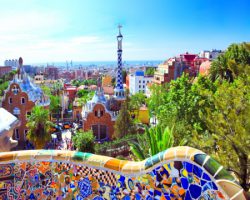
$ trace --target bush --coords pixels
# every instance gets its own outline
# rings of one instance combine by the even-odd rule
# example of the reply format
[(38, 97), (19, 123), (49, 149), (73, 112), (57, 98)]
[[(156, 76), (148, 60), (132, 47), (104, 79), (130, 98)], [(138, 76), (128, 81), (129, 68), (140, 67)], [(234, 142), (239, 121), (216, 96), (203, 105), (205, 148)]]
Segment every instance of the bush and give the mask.
[(90, 131), (84, 132), (80, 130), (73, 136), (73, 142), (78, 151), (84, 152), (95, 153), (95, 138), (92, 131)]

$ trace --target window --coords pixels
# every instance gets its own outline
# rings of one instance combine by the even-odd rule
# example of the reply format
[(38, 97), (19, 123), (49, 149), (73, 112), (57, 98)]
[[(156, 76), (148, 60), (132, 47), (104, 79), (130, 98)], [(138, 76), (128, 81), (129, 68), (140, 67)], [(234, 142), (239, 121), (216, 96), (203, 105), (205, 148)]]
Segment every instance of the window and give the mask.
[(12, 104), (12, 99), (13, 98), (9, 97), (9, 104)]
[(19, 129), (15, 129), (14, 132), (15, 139), (18, 140), (20, 139), (19, 133)]
[(20, 115), (20, 109), (16, 107), (13, 109), (13, 114), (16, 115)]
[(21, 104), (25, 104), (25, 98), (23, 96), (21, 99)]
[(101, 110), (101, 116), (103, 116), (103, 110)]
[(143, 83), (145, 83), (145, 80), (143, 80)]
[(139, 80), (139, 83), (141, 83), (141, 80)]
[(149, 80), (147, 80), (147, 83), (149, 83)]
[(99, 115), (98, 114), (96, 110), (95, 112), (95, 116)]
[(145, 88), (145, 85), (143, 85), (143, 88)]

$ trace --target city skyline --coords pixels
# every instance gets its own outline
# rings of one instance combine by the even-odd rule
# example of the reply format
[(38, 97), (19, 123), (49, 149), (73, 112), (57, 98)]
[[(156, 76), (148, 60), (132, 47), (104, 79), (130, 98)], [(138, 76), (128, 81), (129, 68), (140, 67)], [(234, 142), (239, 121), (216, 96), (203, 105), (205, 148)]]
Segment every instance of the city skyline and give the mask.
[(201, 2), (197, 0), (191, 1), (182, 0), (176, 1), (165, 1), (161, 0), (153, 1), (108, 1), (104, 5), (101, 0), (87, 1), (30, 1), (18, 1), (14, 0), (8, 1), (0, 0), (1, 5), (0, 12), (0, 23), (1, 27), (0, 38), (0, 59), (2, 63), (7, 59), (17, 58), (21, 56), (25, 59), (25, 63), (63, 62), (67, 60), (80, 61), (116, 61), (116, 36), (118, 33), (117, 26), (120, 22), (123, 26), (122, 32), (124, 37), (123, 54), (124, 60), (163, 60), (168, 58), (185, 52), (196, 53), (202, 50), (219, 49), (224, 49), (230, 44), (249, 40), (250, 30), (250, 18), (248, 14), (250, 4), (247, 0), (233, 1), (214, 1), (206, 0)]

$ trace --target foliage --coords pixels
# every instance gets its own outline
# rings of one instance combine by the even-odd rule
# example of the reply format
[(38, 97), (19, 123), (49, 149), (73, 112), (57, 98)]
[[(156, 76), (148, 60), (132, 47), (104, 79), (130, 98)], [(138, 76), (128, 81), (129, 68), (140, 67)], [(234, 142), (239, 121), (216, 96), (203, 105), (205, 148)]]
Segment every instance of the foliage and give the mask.
[(4, 94), (4, 89), (5, 91), (8, 87), (9, 83), (9, 81), (13, 79), (14, 75), (17, 73), (16, 70), (13, 70), (8, 73), (3, 75), (0, 80), (0, 96), (3, 96)]
[(3, 96), (4, 92), (8, 87), (9, 83), (9, 81), (6, 81), (0, 84), (0, 96)]
[(84, 80), (80, 81), (82, 80), (75, 80), (77, 79), (74, 80), (70, 83), (73, 83), (71, 84), (77, 87), (79, 87), (81, 85), (88, 85), (86, 86), (93, 85), (97, 85), (97, 80), (95, 79), (88, 79)]
[(126, 70), (122, 70), (122, 80), (124, 84), (126, 81), (127, 71)]
[(58, 112), (60, 108), (60, 96), (56, 96), (50, 95), (50, 112), (54, 113), (58, 113)]
[(123, 137), (121, 138), (115, 138), (115, 139), (111, 141), (107, 141), (103, 143), (99, 144), (96, 145), (96, 152), (98, 153), (102, 153), (106, 151), (107, 149), (111, 149), (120, 147), (122, 144), (127, 143), (130, 141), (136, 140), (137, 136), (136, 134), (128, 134)]
[(154, 67), (147, 67), (145, 73), (145, 75), (152, 76), (154, 75), (155, 69)]
[(29, 115), (28, 118), (27, 126), (29, 130), (27, 136), (28, 139), (35, 145), (36, 149), (40, 149), (44, 147), (47, 142), (51, 140), (50, 131), (49, 131), (52, 125), (53, 127), (53, 123), (49, 121), (49, 111), (40, 106), (36, 106), (32, 109), (30, 117)]
[(77, 132), (73, 137), (72, 139), (73, 143), (77, 149), (79, 151), (84, 152), (95, 153), (95, 139), (94, 135), (92, 131), (83, 132), (82, 130), (78, 131)]
[(250, 56), (249, 43), (242, 43), (240, 44), (234, 44), (230, 45), (225, 53), (218, 56), (218, 58), (214, 61), (213, 62), (210, 69), (210, 77), (212, 81), (214, 81), (218, 79), (222, 81), (223, 80), (228, 80), (231, 82), (238, 76), (244, 73), (246, 65), (250, 65)]
[(86, 102), (90, 100), (94, 95), (95, 92), (94, 91), (86, 90), (82, 89), (84, 90), (79, 90), (77, 94), (79, 98), (78, 97), (78, 102), (82, 105), (86, 104)]
[(41, 85), (41, 88), (45, 95), (50, 96), (51, 96), (51, 88), (45, 85)]
[(72, 110), (73, 108), (73, 103), (69, 103), (68, 108), (68, 110)]
[(158, 116), (160, 112), (160, 106), (165, 104), (165, 97), (167, 89), (167, 85), (163, 85), (153, 84), (150, 88), (151, 94), (150, 98), (147, 99), (147, 104), (150, 111), (151, 116), (153, 115)]
[(111, 81), (112, 86), (115, 86), (116, 82), (116, 78), (114, 76)]
[(245, 84), (243, 80), (240, 78), (235, 79), (233, 83), (225, 82), (224, 80), (222, 84), (218, 85), (218, 90), (213, 96), (209, 90), (203, 92), (208, 96), (212, 97), (215, 107), (214, 109), (206, 108), (206, 112), (203, 113), (202, 116), (207, 125), (209, 133), (201, 135), (196, 133), (194, 142), (197, 147), (204, 150), (214, 157), (223, 165), (234, 172), (238, 178), (241, 185), (246, 191), (250, 188), (249, 178), (250, 176), (249, 166), (250, 138), (250, 94), (250, 78), (248, 75), (248, 84)]
[(121, 108), (117, 117), (114, 128), (115, 129), (115, 133), (114, 134), (115, 138), (119, 138), (131, 133), (135, 133), (135, 126), (132, 119), (130, 114), (129, 111), (129, 98), (127, 93), (126, 96), (126, 100), (122, 103)]
[(183, 75), (179, 78), (163, 86), (152, 86), (151, 89), (152, 96), (148, 99), (148, 104), (151, 114), (157, 118), (161, 127), (174, 127), (173, 131), (175, 140), (173, 145), (177, 145), (184, 138), (188, 140), (188, 144), (204, 151), (217, 159), (226, 168), (234, 172), (243, 188), (247, 191), (249, 190), (249, 164), (250, 140), (249, 136), (250, 128), (250, 79), (250, 43), (244, 43), (240, 44), (234, 44), (229, 47), (226, 52), (218, 57), (212, 64), (209, 77), (199, 77), (192, 81), (187, 75)]
[(49, 109), (51, 113), (58, 113), (61, 104), (59, 103), (61, 102), (60, 97), (56, 91), (57, 89), (55, 88), (58, 88), (58, 91), (60, 86), (59, 83), (55, 83), (52, 87), (49, 87), (45, 85), (42, 85), (41, 88), (43, 91), (45, 95), (49, 96), (50, 100), (50, 105)]
[(145, 94), (141, 93), (137, 93), (135, 94), (130, 96), (129, 106), (129, 110), (139, 110), (140, 107), (144, 104), (145, 104), (146, 98)]
[(173, 127), (171, 130), (167, 127), (163, 130), (162, 127), (158, 126), (155, 127), (151, 127), (150, 129), (146, 126), (145, 132), (143, 136), (138, 135), (138, 139), (137, 137), (138, 142), (129, 142), (130, 147), (132, 152), (137, 159), (139, 160), (143, 160), (160, 152), (172, 147), (174, 143), (173, 131)]

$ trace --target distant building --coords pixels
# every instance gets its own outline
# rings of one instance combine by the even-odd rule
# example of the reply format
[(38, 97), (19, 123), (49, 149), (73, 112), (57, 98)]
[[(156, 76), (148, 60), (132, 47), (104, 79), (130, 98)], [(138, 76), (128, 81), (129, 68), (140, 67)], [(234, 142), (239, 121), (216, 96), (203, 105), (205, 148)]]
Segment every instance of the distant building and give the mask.
[(170, 82), (172, 80), (174, 80), (181, 76), (184, 72), (189, 74), (190, 77), (195, 77), (197, 76), (199, 72), (200, 66), (203, 62), (207, 61), (208, 59), (204, 57), (200, 57), (196, 54), (190, 54), (187, 52), (183, 54), (181, 54), (177, 57), (173, 57), (168, 59), (164, 63), (159, 65), (154, 74), (154, 80), (153, 82), (158, 84), (162, 84)]
[(44, 95), (43, 91), (33, 83), (31, 81), (28, 75), (24, 71), (22, 63), (23, 63), (22, 58), (19, 58), (19, 62), (18, 73), (13, 79), (10, 83), (8, 89), (6, 90), (2, 100), (2, 107), (15, 116), (20, 120), (20, 126), (14, 129), (13, 135), (14, 139), (18, 141), (18, 149), (23, 149), (26, 139), (26, 135), (29, 129), (26, 127), (27, 121), (27, 116), (31, 114), (32, 108), (36, 105), (42, 106), (47, 109), (49, 108), (50, 101), (48, 97)]
[(40, 75), (35, 75), (34, 80), (35, 81), (44, 81), (44, 75), (42, 75), (38, 74)]
[(14, 130), (19, 124), (20, 123), (18, 119), (13, 115), (9, 112), (3, 108), (0, 108), (0, 152), (9, 151), (13, 148), (17, 146), (18, 142), (17, 141), (12, 139), (13, 132)]
[(47, 66), (45, 69), (45, 74), (47, 78), (48, 79), (57, 80), (59, 78), (58, 73), (58, 68), (53, 66)]
[(152, 82), (153, 78), (153, 76), (146, 76), (144, 75), (144, 71), (137, 71), (133, 74), (130, 74), (129, 77), (129, 90), (130, 94), (133, 94), (141, 92), (145, 94), (146, 92), (146, 86), (147, 84)]
[(16, 59), (8, 59), (10, 60), (5, 60), (4, 65), (7, 66), (11, 66), (12, 68), (12, 70), (16, 70), (18, 67), (18, 60)]
[(163, 84), (169, 82), (174, 79), (175, 69), (174, 65), (173, 64), (172, 60), (167, 60), (169, 61), (166, 61), (162, 64), (160, 64), (154, 73), (154, 78), (153, 82), (159, 84)]
[(73, 71), (73, 74), (74, 78), (72, 79), (75, 79), (80, 80), (85, 79), (86, 75), (85, 76), (85, 71), (82, 69), (77, 69)]
[(12, 72), (12, 67), (10, 66), (0, 66), (0, 78), (4, 75), (10, 72), (11, 70)]
[(73, 102), (76, 96), (77, 92), (77, 87), (75, 86), (65, 86), (64, 89), (65, 93), (68, 97), (70, 102)]
[(199, 57), (204, 58), (208, 58), (206, 59), (213, 60), (215, 59), (222, 53), (224, 52), (222, 50), (218, 50), (214, 49), (210, 51), (206, 50), (204, 50), (199, 53)]
[(105, 87), (112, 86), (112, 77), (108, 75), (107, 75), (103, 77), (102, 78), (102, 87)]
[(73, 72), (74, 71), (61, 71), (59, 74), (59, 78), (62, 79), (64, 79), (69, 82), (74, 79), (75, 75)]

